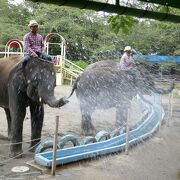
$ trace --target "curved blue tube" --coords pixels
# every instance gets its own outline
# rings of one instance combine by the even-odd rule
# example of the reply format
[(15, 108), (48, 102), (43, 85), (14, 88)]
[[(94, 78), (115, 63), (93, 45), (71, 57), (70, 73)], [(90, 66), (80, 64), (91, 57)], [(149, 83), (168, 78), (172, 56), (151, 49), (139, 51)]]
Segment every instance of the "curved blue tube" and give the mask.
[[(70, 148), (57, 150), (56, 163), (56, 165), (61, 165), (72, 162), (78, 161), (84, 159), (91, 158), (96, 156), (108, 154), (119, 151), (123, 150), (125, 148), (126, 138), (126, 133), (124, 133), (120, 135), (107, 140), (106, 141), (98, 142), (90, 144), (83, 145)], [(155, 94), (155, 101), (153, 105), (150, 105), (148, 117), (140, 124), (134, 128), (134, 129), (129, 132), (129, 145), (131, 146), (147, 138), (152, 136), (152, 135), (157, 129), (162, 119), (162, 108), (159, 103), (158, 105), (159, 100), (159, 96)], [(48, 151), (50, 152), (45, 152), (37, 154), (35, 154), (35, 161), (42, 166), (51, 167), (52, 163), (53, 151)]]

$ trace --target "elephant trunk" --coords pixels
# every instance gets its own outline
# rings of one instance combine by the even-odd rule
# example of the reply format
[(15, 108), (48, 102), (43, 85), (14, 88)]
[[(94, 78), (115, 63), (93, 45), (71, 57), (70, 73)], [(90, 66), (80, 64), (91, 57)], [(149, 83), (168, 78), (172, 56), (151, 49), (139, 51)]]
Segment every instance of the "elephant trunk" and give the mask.
[(42, 98), (44, 102), (45, 103), (49, 105), (50, 107), (57, 108), (62, 106), (69, 102), (65, 97), (58, 99), (56, 99), (54, 95), (49, 96), (45, 95), (47, 96), (42, 96)]

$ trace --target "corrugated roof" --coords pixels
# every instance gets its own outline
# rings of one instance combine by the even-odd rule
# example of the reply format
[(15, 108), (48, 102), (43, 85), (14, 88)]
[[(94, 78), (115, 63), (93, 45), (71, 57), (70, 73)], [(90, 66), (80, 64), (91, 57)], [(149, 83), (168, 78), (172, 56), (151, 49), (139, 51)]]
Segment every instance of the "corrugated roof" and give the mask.
[[(76, 7), (82, 9), (86, 9), (98, 11), (102, 11), (110, 13), (116, 13), (120, 15), (125, 15), (134, 16), (140, 18), (147, 18), (154, 19), (162, 21), (167, 21), (176, 23), (180, 23), (180, 15), (171, 14), (167, 11), (166, 13), (153, 11), (148, 9), (139, 9), (134, 7), (130, 7), (112, 4), (109, 4), (108, 1), (106, 3), (89, 0), (30, 0), (28, 1), (38, 2), (42, 2), (51, 4), (55, 4), (61, 6), (65, 6)], [(180, 0), (138, 0), (141, 1), (150, 3), (154, 3), (173, 7), (180, 8)], [(120, 2), (120, 0), (116, 0), (116, 2)]]
[(180, 0), (138, 0), (141, 1), (149, 3), (153, 3), (167, 6), (178, 8), (180, 8)]

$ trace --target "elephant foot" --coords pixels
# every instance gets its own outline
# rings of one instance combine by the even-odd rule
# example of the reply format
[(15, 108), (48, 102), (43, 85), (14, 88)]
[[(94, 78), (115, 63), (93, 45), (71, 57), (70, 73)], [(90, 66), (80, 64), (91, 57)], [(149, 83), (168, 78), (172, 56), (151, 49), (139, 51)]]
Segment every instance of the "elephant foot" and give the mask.
[(12, 158), (17, 159), (22, 158), (22, 151), (17, 151), (15, 152), (10, 152), (9, 157)]
[[(21, 145), (17, 144), (19, 145), (12, 144), (10, 147), (10, 152), (9, 157), (17, 159), (22, 157), (22, 153), (23, 153), (22, 149), (22, 145), (20, 144)], [(12, 143), (12, 140), (11, 141)]]
[(87, 122), (83, 122), (82, 125), (82, 134), (86, 136), (91, 136), (95, 134), (95, 129), (93, 125), (92, 124), (92, 123)]

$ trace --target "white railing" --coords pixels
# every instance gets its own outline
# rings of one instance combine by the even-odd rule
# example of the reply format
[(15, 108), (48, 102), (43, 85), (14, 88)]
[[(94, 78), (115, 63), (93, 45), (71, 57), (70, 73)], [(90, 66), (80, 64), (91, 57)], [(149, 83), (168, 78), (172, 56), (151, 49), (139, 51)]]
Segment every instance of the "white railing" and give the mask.
[(76, 72), (80, 72), (80, 73), (84, 71), (84, 69), (78, 66), (70, 61), (66, 59), (64, 61), (64, 66), (66, 66), (72, 70), (74, 70)]
[(62, 60), (63, 59), (59, 56), (53, 56), (54, 61), (56, 68), (56, 72), (58, 73), (62, 73), (63, 79), (66, 80), (70, 81), (70, 85), (72, 85), (76, 78), (82, 73), (83, 73), (84, 70), (83, 69), (72, 62), (66, 59)]
[(24, 53), (22, 52), (0, 52), (0, 56), (1, 54), (5, 56), (3, 57), (6, 57), (10, 55), (23, 55), (24, 57)]
[(77, 78), (79, 75), (70, 70), (71, 69), (65, 68), (63, 66), (62, 71), (67, 72), (67, 73), (75, 78)]
[(63, 79), (66, 80), (70, 81), (70, 85), (74, 84), (73, 83), (79, 75), (71, 71), (70, 69), (63, 67), (62, 69)]

